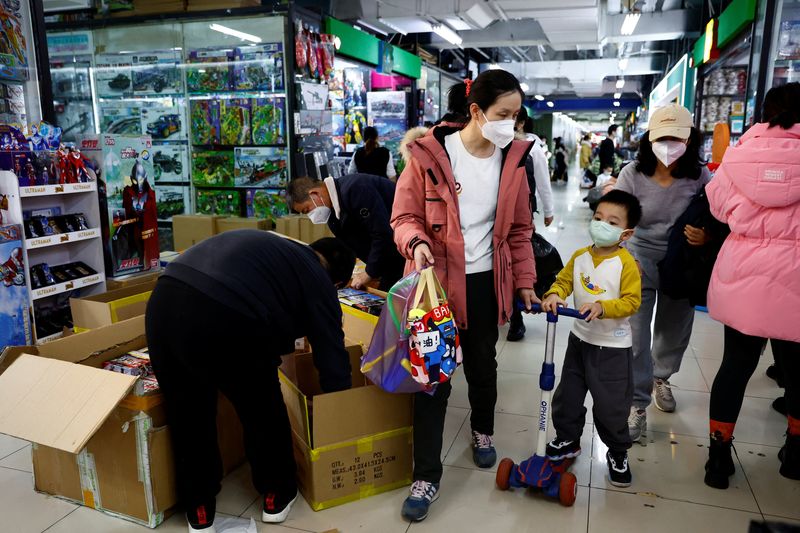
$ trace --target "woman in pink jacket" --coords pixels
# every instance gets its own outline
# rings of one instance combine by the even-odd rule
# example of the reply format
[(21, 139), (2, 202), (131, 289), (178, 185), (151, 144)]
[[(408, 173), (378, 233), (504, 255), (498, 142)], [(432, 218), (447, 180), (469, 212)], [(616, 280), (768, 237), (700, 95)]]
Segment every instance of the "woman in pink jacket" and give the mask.
[(715, 217), (730, 226), (731, 233), (723, 246), (715, 264), (708, 293), (708, 305), (711, 316), (725, 324), (725, 340), (723, 360), (712, 387), (710, 402), (710, 453), (706, 467), (705, 484), (724, 490), (735, 470), (731, 455), (731, 443), (735, 424), (740, 411), (746, 386), (756, 367), (767, 340), (771, 339), (776, 364), (784, 376), (789, 423), (785, 444), (778, 455), (781, 462), (780, 473), (787, 478), (800, 479), (800, 329), (797, 318), (800, 314), (800, 83), (791, 83), (770, 90), (764, 99), (764, 122), (753, 126), (741, 139), (737, 146), (728, 149), (715, 177), (706, 188), (711, 210)]
[[(524, 141), (514, 141), (514, 120), (522, 104), (523, 93), (516, 78), (504, 70), (490, 70), (480, 74), (472, 84), (467, 83), (469, 120), (465, 126), (443, 124), (430, 130), (426, 136), (408, 145), (411, 158), (398, 183), (391, 220), (399, 252), (407, 258), (407, 272), (432, 266), (444, 286), (460, 332), (464, 369), (472, 411), (471, 416), (473, 459), (478, 467), (489, 468), (497, 461), (492, 439), (497, 389), (496, 343), (498, 339), (498, 323), (505, 323), (511, 315), (514, 290), (528, 308), (538, 300), (534, 294), (535, 268), (531, 243), (532, 223), (525, 163), (532, 144)], [(441, 452), (445, 413), (451, 384), (439, 384), (434, 395), (416, 394), (414, 411), (414, 482), (401, 514), (408, 520), (419, 521), (426, 517), (431, 503), (437, 498), (442, 471)]]

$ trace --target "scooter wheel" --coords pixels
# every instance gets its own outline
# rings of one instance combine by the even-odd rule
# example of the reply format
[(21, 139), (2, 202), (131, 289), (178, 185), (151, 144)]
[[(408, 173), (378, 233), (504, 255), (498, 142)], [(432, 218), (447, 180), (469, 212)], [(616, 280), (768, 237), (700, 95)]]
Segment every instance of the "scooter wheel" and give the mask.
[(576, 499), (577, 493), (577, 478), (572, 472), (566, 472), (561, 475), (559, 486), (559, 500), (562, 505), (568, 507), (573, 505)]
[(503, 458), (499, 464), (496, 476), (496, 484), (498, 489), (505, 491), (510, 488), (510, 478), (514, 464), (513, 460), (509, 458)]

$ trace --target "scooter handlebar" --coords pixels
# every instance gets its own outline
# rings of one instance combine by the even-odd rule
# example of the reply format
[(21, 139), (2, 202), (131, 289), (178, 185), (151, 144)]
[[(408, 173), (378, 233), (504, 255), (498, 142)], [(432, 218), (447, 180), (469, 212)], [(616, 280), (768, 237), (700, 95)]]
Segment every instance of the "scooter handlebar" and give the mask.
[[(557, 315), (561, 316), (584, 320), (587, 317), (589, 313), (580, 313), (578, 310), (561, 306), (557, 306)], [(542, 313), (543, 311), (541, 304), (533, 304), (530, 313)], [(520, 311), (527, 312), (525, 305), (521, 301), (517, 301), (516, 305)]]

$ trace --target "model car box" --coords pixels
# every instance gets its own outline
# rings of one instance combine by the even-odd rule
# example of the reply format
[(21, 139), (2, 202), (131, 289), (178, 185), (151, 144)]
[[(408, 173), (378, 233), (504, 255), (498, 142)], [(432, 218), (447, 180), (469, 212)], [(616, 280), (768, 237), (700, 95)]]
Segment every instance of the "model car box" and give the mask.
[[(55, 496), (153, 528), (162, 523), (177, 502), (173, 457), (162, 395), (157, 393), (143, 396), (131, 394), (138, 377), (100, 369), (104, 362), (145, 346), (144, 316), (36, 346), (6, 348), (0, 357), (0, 432), (33, 442), (34, 490)], [(225, 472), (229, 472), (244, 461), (241, 426), (231, 404), (221, 398), (217, 420), (219, 441)]]
[(314, 510), (321, 510), (364, 498), (410, 484), (412, 477), (412, 396), (387, 393), (367, 382), (360, 370), (361, 346), (349, 346), (348, 351), (350, 355), (352, 374), (352, 389), (324, 394), (320, 387), (318, 374), (314, 366), (312, 352), (285, 357), (279, 373), (284, 400), (286, 404), (293, 432), (294, 453), (297, 464), (298, 485), (302, 494)]
[(144, 314), (150, 297), (157, 281), (153, 279), (151, 281), (82, 298), (70, 298), (70, 304), (73, 320), (74, 329), (76, 333), (105, 326)]
[(180, 252), (218, 233), (217, 225), (219, 221), (225, 217), (214, 215), (174, 215), (172, 220), (173, 224), (173, 235), (175, 250)]
[[(343, 314), (343, 328), (345, 332), (345, 336), (351, 341), (361, 346), (365, 351), (369, 348), (379, 317), (345, 304), (340, 304)], [(388, 295), (385, 292), (370, 288), (365, 288), (366, 292), (379, 296), (385, 299)]]
[(224, 233), (222, 232), (244, 229), (252, 229), (268, 231), (273, 229), (273, 225), (272, 222), (266, 219), (237, 217), (229, 217), (225, 218), (222, 218), (217, 221), (217, 233)]

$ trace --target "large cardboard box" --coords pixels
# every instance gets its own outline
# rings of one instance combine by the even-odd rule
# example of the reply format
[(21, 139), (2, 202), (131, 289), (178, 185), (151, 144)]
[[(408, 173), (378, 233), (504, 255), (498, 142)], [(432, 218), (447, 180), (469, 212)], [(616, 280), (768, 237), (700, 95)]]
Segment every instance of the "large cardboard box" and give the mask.
[[(145, 346), (144, 316), (135, 318), (38, 346), (6, 348), (0, 356), (0, 432), (33, 442), (34, 490), (63, 498), (153, 528), (165, 519), (176, 502), (174, 466), (162, 395), (138, 396), (131, 393), (137, 378), (100, 369), (104, 361)], [(217, 421), (220, 448), (226, 473), (244, 461), (241, 426), (231, 404), (221, 397)]]
[(147, 303), (158, 280), (151, 281), (82, 298), (70, 298), (70, 304), (75, 332), (80, 332), (105, 326), (144, 314), (146, 309)]
[(216, 215), (174, 215), (172, 219), (174, 244), (176, 251), (182, 252), (195, 244), (204, 240), (217, 234), (217, 222), (224, 217)]
[(313, 224), (307, 216), (294, 214), (278, 218), (275, 222), (275, 231), (282, 234), (309, 244), (319, 239), (326, 237), (333, 237), (332, 233), (326, 224)]
[[(361, 346), (365, 353), (369, 347), (375, 330), (378, 323), (379, 317), (354, 308), (341, 302), (340, 304), (343, 314), (343, 328), (347, 339)], [(366, 292), (386, 298), (388, 293), (367, 287)]]
[(298, 484), (303, 495), (314, 510), (320, 510), (364, 498), (410, 484), (412, 477), (412, 396), (387, 393), (368, 383), (360, 371), (361, 347), (352, 345), (348, 350), (351, 360), (353, 387), (348, 390), (326, 394), (322, 392), (311, 352), (285, 357), (280, 370), (281, 387), (292, 427), (295, 457), (298, 467)]
[(274, 225), (270, 220), (255, 218), (233, 217), (219, 219), (217, 222), (217, 233), (222, 233), (226, 231), (230, 231), (242, 229), (272, 230)]
[(130, 286), (152, 282), (157, 279), (163, 272), (163, 270), (156, 270), (158, 271), (153, 271), (115, 278), (107, 278), (106, 283), (106, 289), (109, 291), (125, 288)]

